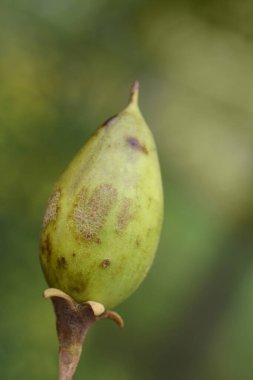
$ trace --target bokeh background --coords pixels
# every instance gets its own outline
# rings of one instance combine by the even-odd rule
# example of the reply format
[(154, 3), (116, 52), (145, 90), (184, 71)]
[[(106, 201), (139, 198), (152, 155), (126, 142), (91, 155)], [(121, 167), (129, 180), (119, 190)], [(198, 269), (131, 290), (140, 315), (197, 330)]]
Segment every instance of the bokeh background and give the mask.
[(253, 2), (249, 0), (175, 1), (130, 0), (126, 1), (102, 0), (0, 0), (0, 165), (1, 171), (0, 204), (1, 241), (0, 290), (0, 377), (4, 380), (52, 380), (57, 378), (57, 344), (53, 311), (50, 303), (43, 300), (42, 293), (46, 286), (39, 266), (38, 244), (41, 221), (52, 186), (73, 156), (95, 128), (126, 105), (132, 79), (139, 79), (141, 85), (140, 106), (157, 142), (163, 176), (165, 199), (165, 217), (160, 245), (152, 270), (138, 291), (116, 309), (125, 317), (126, 327), (121, 332), (109, 320), (98, 323), (88, 335), (83, 355), (75, 379), (132, 380), (172, 379), (177, 380), (252, 380), (253, 372), (252, 348), (253, 344), (253, 76)]

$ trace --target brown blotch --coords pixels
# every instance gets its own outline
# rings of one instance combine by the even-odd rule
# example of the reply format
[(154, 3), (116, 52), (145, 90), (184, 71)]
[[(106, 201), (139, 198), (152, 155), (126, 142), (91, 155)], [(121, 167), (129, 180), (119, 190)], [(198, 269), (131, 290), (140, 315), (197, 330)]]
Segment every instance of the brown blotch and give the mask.
[(48, 233), (45, 238), (45, 240), (43, 240), (41, 244), (41, 248), (42, 254), (46, 254), (47, 256), (47, 261), (49, 261), (51, 257), (52, 253), (52, 246), (50, 238), (50, 236)]
[(101, 239), (100, 238), (96, 238), (95, 242), (98, 244), (101, 244)]
[(58, 268), (62, 269), (66, 269), (67, 265), (66, 260), (63, 256), (58, 258), (57, 259), (57, 264)]
[(127, 226), (132, 218), (133, 218), (135, 214), (134, 205), (133, 199), (129, 198), (125, 197), (127, 198), (124, 198), (120, 206), (120, 209), (118, 214), (117, 217), (116, 232), (119, 233), (123, 231)]
[(78, 293), (82, 293), (84, 289), (84, 287), (82, 286), (77, 286), (79, 285), (75, 286), (71, 286), (70, 289), (72, 292)]
[(102, 267), (104, 268), (108, 268), (106, 267), (110, 266), (111, 262), (110, 259), (106, 258), (108, 259), (104, 259), (102, 263)]
[(56, 221), (57, 215), (59, 208), (59, 202), (61, 194), (60, 190), (58, 189), (56, 190), (55, 190), (51, 196), (48, 201), (48, 204), (45, 213), (42, 226), (43, 228), (43, 229), (51, 222), (52, 222)]
[(105, 121), (102, 125), (102, 127), (109, 127), (117, 117), (119, 115), (117, 114), (116, 114), (112, 116)]
[(128, 137), (127, 140), (128, 144), (130, 144), (133, 148), (142, 152), (146, 154), (148, 154), (148, 151), (145, 145), (142, 145), (137, 138), (133, 137)]
[[(86, 240), (93, 240), (99, 243), (100, 239), (97, 238), (97, 234), (103, 226), (110, 211), (114, 207), (117, 196), (117, 190), (112, 186), (108, 184), (101, 184), (94, 189), (93, 193), (89, 196), (87, 187), (82, 188), (77, 197), (75, 205), (73, 211), (73, 219), (76, 230), (78, 236)], [(94, 239), (98, 239), (97, 241)]]
[(55, 274), (54, 275), (54, 286), (61, 284), (60, 283), (58, 276)]
[(74, 251), (72, 254), (72, 257), (76, 257), (76, 253)]
[(74, 275), (76, 276), (68, 276), (69, 284), (69, 288), (72, 292), (81, 293), (83, 292), (87, 285), (87, 281), (83, 281), (82, 279), (83, 275), (82, 272), (78, 272)]
[(86, 235), (86, 240), (92, 240), (93, 238), (93, 234), (91, 232), (87, 232)]
[(138, 248), (140, 245), (140, 239), (136, 239), (135, 243)]

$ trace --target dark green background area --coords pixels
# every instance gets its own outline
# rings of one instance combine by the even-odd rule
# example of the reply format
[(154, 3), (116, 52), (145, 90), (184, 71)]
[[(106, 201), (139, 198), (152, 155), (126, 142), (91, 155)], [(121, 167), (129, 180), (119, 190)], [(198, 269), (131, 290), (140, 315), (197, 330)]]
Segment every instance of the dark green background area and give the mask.
[(75, 379), (132, 380), (170, 379), (177, 380), (251, 380), (253, 371), (252, 351), (253, 341), (253, 73), (253, 2), (232, 0), (210, 1), (177, 1), (43, 0), (0, 0), (0, 208), (1, 238), (0, 377), (4, 380), (52, 380), (57, 378), (57, 344), (52, 305), (41, 297), (46, 285), (39, 265), (38, 246), (41, 221), (53, 185), (68, 163), (95, 128), (126, 105), (132, 80), (140, 79), (140, 107), (155, 136), (161, 162), (165, 196), (165, 217), (159, 249), (151, 271), (137, 292), (116, 309), (124, 316), (126, 327), (122, 332), (109, 321), (100, 321), (88, 335), (83, 355)]

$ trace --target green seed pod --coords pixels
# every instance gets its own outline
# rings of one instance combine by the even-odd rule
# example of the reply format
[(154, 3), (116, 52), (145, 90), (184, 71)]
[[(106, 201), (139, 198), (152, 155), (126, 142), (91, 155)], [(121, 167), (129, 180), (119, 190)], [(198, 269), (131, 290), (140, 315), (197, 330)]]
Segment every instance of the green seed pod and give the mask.
[(49, 286), (62, 290), (78, 302), (91, 300), (102, 303), (107, 309), (117, 305), (130, 295), (141, 283), (152, 263), (159, 239), (163, 213), (163, 199), (160, 170), (155, 144), (151, 133), (138, 108), (138, 82), (134, 82), (129, 104), (122, 112), (106, 121), (85, 144), (69, 165), (56, 185), (49, 201), (45, 214), (42, 228), (40, 257), (42, 268)]

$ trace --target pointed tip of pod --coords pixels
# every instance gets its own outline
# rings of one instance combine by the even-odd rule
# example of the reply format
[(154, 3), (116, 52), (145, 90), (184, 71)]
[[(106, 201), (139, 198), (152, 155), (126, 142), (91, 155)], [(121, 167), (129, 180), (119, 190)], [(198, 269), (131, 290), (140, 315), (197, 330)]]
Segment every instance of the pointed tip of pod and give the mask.
[(137, 80), (135, 80), (132, 84), (130, 92), (129, 105), (129, 106), (132, 105), (136, 106), (138, 105), (139, 91), (139, 81)]

